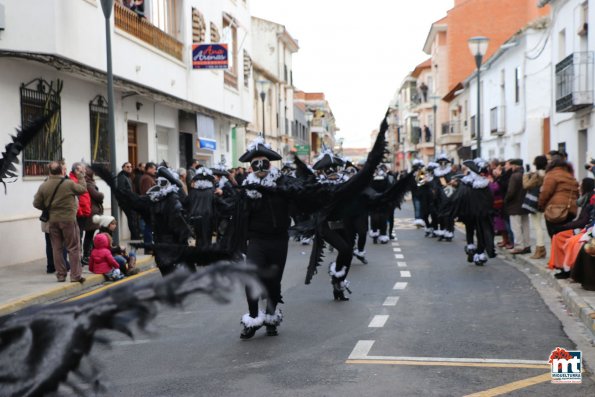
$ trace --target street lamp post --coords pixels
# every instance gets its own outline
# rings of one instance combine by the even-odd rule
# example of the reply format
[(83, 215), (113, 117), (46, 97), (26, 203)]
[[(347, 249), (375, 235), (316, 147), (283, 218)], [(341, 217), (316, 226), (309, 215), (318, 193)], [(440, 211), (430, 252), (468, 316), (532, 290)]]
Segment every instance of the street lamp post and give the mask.
[(263, 138), (266, 143), (265, 122), (265, 101), (267, 92), (270, 82), (267, 80), (258, 80), (258, 84), (260, 91), (260, 96), (262, 103), (262, 118)]
[(433, 151), (434, 159), (438, 158), (437, 157), (437, 151), (436, 153), (437, 147), (437, 106), (438, 108), (437, 102), (440, 98), (440, 96), (434, 95), (430, 98), (433, 102), (433, 107), (432, 105), (433, 113)]
[[(113, 77), (112, 61), (111, 38), (111, 29), (110, 22), (112, 11), (114, 7), (114, 0), (101, 0), (102, 9), (105, 19), (106, 47), (107, 75), (107, 89), (108, 111), (108, 130), (110, 146), (110, 157), (111, 171), (114, 175), (117, 173), (116, 156), (115, 122), (114, 111), (114, 100)], [(117, 201), (113, 193), (111, 194), (111, 212), (113, 217), (119, 222), (119, 211)], [(113, 240), (114, 244), (119, 244), (119, 233), (114, 233)]]
[(469, 48), (473, 56), (474, 56), (477, 70), (477, 116), (476, 114), (477, 122), (477, 129), (476, 133), (477, 141), (477, 157), (481, 157), (481, 97), (480, 78), (481, 66), (488, 47), (489, 41), (488, 37), (479, 36), (469, 38), (468, 42)]

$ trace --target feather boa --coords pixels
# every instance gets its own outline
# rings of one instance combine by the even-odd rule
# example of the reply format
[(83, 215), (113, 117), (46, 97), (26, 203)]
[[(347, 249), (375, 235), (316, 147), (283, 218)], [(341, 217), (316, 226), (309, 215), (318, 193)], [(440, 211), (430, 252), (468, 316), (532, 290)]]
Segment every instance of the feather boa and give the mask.
[(452, 168), (451, 165), (448, 165), (445, 169), (438, 168), (434, 170), (434, 175), (438, 177), (441, 177), (448, 174), (452, 172)]
[[(255, 175), (255, 173), (250, 173), (242, 183), (244, 185), (257, 184), (268, 187), (276, 187), (276, 182), (281, 175), (280, 171), (276, 167), (272, 167), (264, 178), (260, 178)], [(255, 190), (247, 190), (246, 193), (249, 198), (254, 199), (258, 199), (262, 197), (261, 193)]]
[[(148, 191), (147, 194), (150, 198), (151, 201), (155, 202), (159, 201), (169, 195), (170, 193), (175, 192), (177, 193), (179, 190), (178, 186), (170, 184), (166, 185), (168, 186), (162, 188), (158, 190)], [(162, 178), (157, 178), (160, 179)]]
[(197, 180), (192, 183), (192, 187), (199, 190), (204, 190), (212, 188), (214, 186), (212, 182), (208, 180)]

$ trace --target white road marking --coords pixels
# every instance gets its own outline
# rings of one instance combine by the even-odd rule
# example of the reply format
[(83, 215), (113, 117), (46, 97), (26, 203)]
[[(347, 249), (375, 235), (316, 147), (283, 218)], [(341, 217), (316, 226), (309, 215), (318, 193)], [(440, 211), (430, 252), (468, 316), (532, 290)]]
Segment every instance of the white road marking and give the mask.
[(349, 357), (349, 359), (359, 359), (366, 358), (373, 345), (375, 341), (373, 340), (361, 340), (356, 343), (356, 344)]
[(399, 297), (394, 296), (390, 296), (386, 298), (383, 304), (383, 306), (396, 306), (397, 303), (399, 299)]
[(410, 278), (411, 276), (411, 275), (410, 271), (400, 271), (400, 276), (404, 278)]
[(400, 248), (393, 248), (393, 252), (400, 252), (403, 250)]
[(356, 344), (354, 348), (349, 356), (348, 360), (371, 360), (390, 361), (439, 362), (466, 363), (483, 363), (506, 364), (518, 364), (541, 365), (548, 365), (547, 361), (539, 360), (502, 359), (476, 358), (452, 358), (430, 357), (389, 356), (372, 356), (368, 355), (375, 342), (374, 340), (359, 340)]
[(375, 315), (372, 320), (368, 326), (368, 327), (377, 328), (383, 327), (386, 323), (389, 317), (388, 315)]
[(125, 340), (110, 342), (110, 345), (117, 346), (122, 346), (133, 345), (149, 343), (152, 341), (148, 339), (135, 339), (133, 340)]
[(393, 240), (392, 244), (394, 247), (398, 247), (399, 245), (399, 243), (398, 242), (394, 242)]
[(398, 259), (404, 259), (404, 255), (400, 254), (395, 254), (395, 258)]
[(407, 263), (403, 261), (398, 261), (400, 262), (397, 262), (398, 267), (407, 267)]
[(394, 285), (393, 289), (396, 290), (402, 290), (406, 288), (408, 283), (406, 282), (398, 282)]

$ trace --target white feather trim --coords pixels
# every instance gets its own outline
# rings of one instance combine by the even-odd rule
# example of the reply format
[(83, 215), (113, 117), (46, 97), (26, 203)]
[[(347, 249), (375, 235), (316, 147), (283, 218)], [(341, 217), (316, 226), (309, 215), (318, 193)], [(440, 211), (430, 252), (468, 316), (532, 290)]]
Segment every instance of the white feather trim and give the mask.
[(218, 187), (222, 189), (228, 181), (228, 180), (225, 176), (221, 176), (220, 180), (218, 184)]
[(338, 278), (344, 277), (346, 274), (346, 267), (342, 267), (344, 268), (339, 271), (336, 270), (336, 262), (332, 262), (329, 267), (329, 275)]
[(364, 251), (360, 251), (356, 249), (353, 251), (354, 255), (363, 257), (363, 255), (364, 257), (366, 253), (365, 249)]
[(264, 324), (266, 325), (270, 325), (279, 326), (281, 323), (283, 319), (283, 315), (282, 311), (278, 308), (277, 308), (274, 314), (265, 314), (264, 319)]
[(368, 233), (370, 237), (375, 238), (373, 237), (377, 237), (381, 234), (379, 233), (381, 232), (377, 231), (370, 230)]
[(478, 175), (474, 180), (473, 183), (473, 188), (476, 189), (481, 189), (486, 188), (489, 184), (489, 180), (486, 178)]
[(446, 231), (442, 230), (438, 229), (439, 230), (435, 230), (434, 233), (435, 235), (439, 236), (443, 236), (445, 232)]
[(390, 240), (388, 236), (384, 235), (380, 235), (382, 236), (379, 236), (378, 241), (382, 243), (386, 243)]
[(251, 317), (249, 313), (247, 313), (242, 316), (241, 323), (244, 327), (251, 328), (258, 328), (262, 326), (264, 322), (265, 316), (264, 312), (263, 311), (259, 311), (258, 317), (255, 318)]
[(449, 165), (443, 169), (442, 168), (438, 168), (434, 170), (434, 175), (438, 177), (441, 177), (448, 174), (452, 172), (452, 168), (451, 165)]
[(258, 136), (248, 145), (247, 149), (248, 151), (252, 151), (257, 149), (258, 145), (261, 145), (269, 149), (271, 149), (271, 145), (265, 142), (264, 138), (262, 136)]
[(203, 190), (213, 188), (213, 184), (211, 181), (207, 180), (197, 180), (192, 183), (192, 187), (199, 190)]
[(476, 174), (470, 171), (470, 173), (461, 178), (461, 182), (466, 185), (473, 185), (474, 181), (477, 176)]
[[(255, 175), (255, 173), (250, 173), (242, 183), (244, 185), (257, 184), (268, 187), (275, 187), (277, 179), (282, 175), (280, 171), (276, 167), (271, 167), (268, 173), (264, 178), (260, 178)], [(252, 199), (258, 199), (262, 197), (261, 193), (255, 190), (247, 190), (246, 192), (248, 197)]]
[(178, 192), (179, 189), (178, 186), (170, 184), (165, 178), (159, 177), (157, 179), (158, 187), (160, 180), (164, 179), (168, 183), (165, 187), (158, 189), (153, 190), (149, 189), (147, 193), (151, 201), (156, 202), (173, 192)]
[(478, 248), (473, 244), (468, 244), (465, 248), (465, 249), (470, 251), (471, 250), (475, 250)]

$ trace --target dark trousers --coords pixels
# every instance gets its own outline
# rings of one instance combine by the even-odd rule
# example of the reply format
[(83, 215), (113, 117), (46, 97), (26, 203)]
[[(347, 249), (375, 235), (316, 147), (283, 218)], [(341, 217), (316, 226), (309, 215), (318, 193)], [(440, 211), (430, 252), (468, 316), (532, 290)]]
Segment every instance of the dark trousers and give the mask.
[(365, 246), (366, 242), (368, 225), (368, 216), (367, 212), (363, 212), (365, 213), (359, 215), (353, 219), (353, 229), (354, 235), (352, 241), (357, 242), (357, 250), (361, 252), (365, 251)]
[(388, 210), (381, 211), (375, 211), (370, 214), (371, 230), (375, 231), (379, 231), (380, 235), (387, 235), (388, 217)]
[(476, 225), (474, 217), (468, 216), (462, 219), (462, 220), (465, 225), (466, 241), (467, 245), (475, 245), (474, 238)]
[[(47, 264), (46, 271), (49, 273), (53, 273), (56, 271), (53, 256), (53, 251), (50, 237), (49, 233), (44, 233), (45, 237), (46, 247), (46, 252)], [(62, 248), (64, 262), (66, 267), (67, 271), (70, 270), (70, 265), (67, 259), (67, 250), (64, 248)]]
[(66, 266), (63, 255), (63, 246), (68, 252), (71, 267), (70, 270), (70, 277), (71, 281), (78, 281), (81, 277), (82, 271), (80, 259), (81, 257), (80, 248), (80, 233), (76, 221), (69, 222), (49, 222), (49, 232), (51, 241), (54, 263), (56, 271), (56, 277), (60, 280), (65, 279), (67, 274)]
[(494, 238), (494, 231), (492, 217), (488, 215), (483, 216), (479, 216), (475, 218), (475, 224), (477, 235), (477, 252), (482, 253), (487, 252), (488, 256), (493, 257), (495, 256)]
[(388, 216), (388, 235), (391, 236), (393, 235), (394, 223), (394, 214), (396, 207), (391, 206)]
[[(266, 314), (274, 314), (278, 303), (282, 303), (281, 288), (281, 282), (287, 257), (288, 245), (288, 239), (271, 239), (251, 238), (248, 244), (247, 253), (247, 260), (248, 264), (255, 265), (259, 272), (258, 277), (264, 288), (267, 296)], [(249, 313), (251, 317), (256, 318), (258, 315), (258, 303), (259, 299), (249, 287), (246, 287), (246, 291)]]
[(347, 228), (337, 229), (330, 229), (328, 223), (324, 222), (321, 228), (321, 235), (326, 242), (336, 249), (338, 253), (337, 255), (335, 268), (338, 273), (345, 268), (346, 269), (344, 277), (333, 277), (333, 281), (344, 281), (346, 278), (350, 268), (353, 255), (353, 240), (348, 237), (353, 236), (353, 232), (350, 232)]
[(132, 240), (140, 240), (141, 238), (139, 223), (139, 217), (137, 213), (132, 210), (128, 209), (123, 211), (126, 215), (128, 226)]

